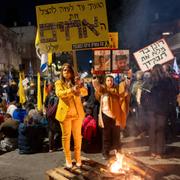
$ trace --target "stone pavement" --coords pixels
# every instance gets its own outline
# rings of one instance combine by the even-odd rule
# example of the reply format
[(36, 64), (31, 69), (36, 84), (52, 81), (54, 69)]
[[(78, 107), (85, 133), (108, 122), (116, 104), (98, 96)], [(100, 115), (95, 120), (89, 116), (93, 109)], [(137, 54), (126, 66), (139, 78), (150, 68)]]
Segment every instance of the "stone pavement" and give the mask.
[[(25, 155), (20, 155), (17, 150), (10, 152), (0, 155), (0, 180), (41, 180), (45, 179), (45, 172), (50, 169), (60, 166), (64, 166), (64, 156), (62, 151), (59, 151), (51, 153), (46, 152), (42, 153), (33, 154)], [(130, 137), (128, 138), (123, 138), (122, 143), (123, 143), (122, 150), (123, 153), (130, 154), (134, 158), (148, 165), (152, 165), (153, 167), (157, 168), (162, 171), (163, 171), (167, 178), (168, 179), (180, 179), (180, 138), (179, 136), (175, 142), (167, 145), (168, 152), (167, 150), (167, 155), (166, 159), (159, 159), (153, 160), (150, 158), (148, 150), (149, 150), (148, 144), (147, 137)], [(82, 153), (82, 156), (89, 158), (101, 163), (106, 164), (107, 162), (102, 159), (101, 153), (94, 153), (92, 154)]]

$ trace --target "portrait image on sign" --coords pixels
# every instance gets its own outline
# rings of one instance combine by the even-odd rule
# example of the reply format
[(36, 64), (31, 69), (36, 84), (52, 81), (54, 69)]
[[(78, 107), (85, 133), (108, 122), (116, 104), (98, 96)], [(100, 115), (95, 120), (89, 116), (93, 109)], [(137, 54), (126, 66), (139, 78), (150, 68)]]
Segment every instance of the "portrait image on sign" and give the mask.
[(128, 69), (129, 63), (129, 50), (112, 50), (112, 70), (113, 72), (122, 73)]
[(111, 50), (94, 50), (94, 68), (95, 72), (97, 72), (110, 71), (111, 55)]

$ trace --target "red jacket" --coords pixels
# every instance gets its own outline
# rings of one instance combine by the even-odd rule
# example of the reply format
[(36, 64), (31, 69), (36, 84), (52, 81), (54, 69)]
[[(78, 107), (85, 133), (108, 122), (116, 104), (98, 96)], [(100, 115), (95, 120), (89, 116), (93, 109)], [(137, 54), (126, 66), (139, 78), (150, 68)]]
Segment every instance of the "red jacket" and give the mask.
[(96, 129), (97, 125), (96, 122), (94, 118), (92, 116), (88, 115), (84, 120), (82, 126), (82, 132), (83, 138), (89, 141), (91, 141), (92, 137), (95, 137), (96, 136), (97, 128)]

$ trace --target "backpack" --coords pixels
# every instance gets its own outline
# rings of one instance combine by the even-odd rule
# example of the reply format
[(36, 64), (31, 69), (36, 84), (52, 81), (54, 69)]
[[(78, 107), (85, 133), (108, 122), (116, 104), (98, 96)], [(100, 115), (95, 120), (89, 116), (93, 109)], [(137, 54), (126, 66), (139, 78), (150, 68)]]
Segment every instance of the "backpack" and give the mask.
[(57, 96), (54, 96), (50, 97), (47, 108), (46, 113), (47, 118), (50, 119), (55, 119), (55, 117), (57, 109), (58, 103), (59, 101)]
[(85, 118), (82, 125), (82, 134), (84, 139), (87, 140), (89, 141), (87, 142), (91, 142), (94, 136), (95, 138), (97, 131), (97, 127), (96, 120), (90, 115), (89, 115), (86, 117)]

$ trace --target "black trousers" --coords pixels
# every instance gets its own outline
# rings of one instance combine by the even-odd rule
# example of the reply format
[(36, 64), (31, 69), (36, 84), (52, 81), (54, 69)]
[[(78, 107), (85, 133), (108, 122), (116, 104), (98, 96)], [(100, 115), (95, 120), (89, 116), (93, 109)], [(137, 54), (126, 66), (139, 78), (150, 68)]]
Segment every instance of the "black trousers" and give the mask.
[(115, 120), (102, 113), (102, 117), (104, 125), (103, 131), (101, 132), (103, 133), (102, 140), (103, 141), (102, 144), (102, 152), (104, 155), (108, 155), (110, 150), (115, 149), (119, 149), (120, 147), (120, 126), (116, 126), (115, 124)]
[(149, 127), (150, 125), (149, 134), (149, 139), (150, 151), (151, 153), (160, 154), (160, 155), (164, 153), (165, 153), (165, 129), (167, 117), (165, 115), (161, 115), (153, 112), (150, 113), (149, 122)]
[(56, 134), (60, 134), (60, 130), (59, 123), (57, 120), (53, 119), (49, 119), (48, 122), (48, 131), (49, 145), (49, 150), (52, 150), (56, 148), (55, 145), (55, 136)]

